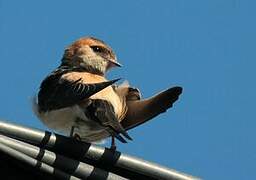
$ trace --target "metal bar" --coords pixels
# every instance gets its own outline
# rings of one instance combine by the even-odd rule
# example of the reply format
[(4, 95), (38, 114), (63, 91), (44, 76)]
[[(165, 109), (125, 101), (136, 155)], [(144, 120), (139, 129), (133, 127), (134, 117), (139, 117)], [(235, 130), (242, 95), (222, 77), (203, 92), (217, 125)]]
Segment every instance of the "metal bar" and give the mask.
[[(122, 153), (116, 162), (115, 166), (132, 171), (138, 172), (147, 176), (152, 177), (156, 179), (170, 180), (193, 180), (200, 179), (177, 171), (172, 169), (170, 169), (152, 162), (146, 161), (142, 159), (133, 157)], [(108, 151), (110, 150), (106, 149), (103, 149), (98, 147), (92, 146), (90, 146), (90, 147), (87, 154), (87, 159), (89, 155), (90, 159), (101, 160), (104, 155)], [(115, 153), (111, 155), (115, 156)], [(116, 154), (118, 153), (117, 151)]]
[(107, 172), (103, 170), (79, 161), (69, 158), (63, 156), (55, 153), (35, 146), (24, 142), (19, 141), (3, 135), (0, 135), (0, 143), (1, 143), (10, 147), (31, 157), (49, 165), (75, 176), (79, 178), (86, 179), (86, 178), (99, 179), (114, 180), (118, 179), (123, 180), (127, 180), (127, 178), (122, 177), (110, 172)]
[(36, 168), (41, 171), (52, 175), (58, 178), (70, 180), (78, 180), (80, 179), (73, 176), (67, 174), (46, 164), (41, 162), (26, 155), (5, 145), (1, 143), (0, 144), (0, 151), (20, 161)]
[(71, 157), (83, 161), (90, 159), (92, 163), (100, 166), (100, 163), (103, 162), (107, 165), (108, 170), (117, 174), (118, 171), (124, 169), (132, 172), (141, 174), (147, 177), (156, 179), (181, 180), (194, 180), (198, 178), (178, 172), (174, 170), (137, 158), (123, 154), (117, 151), (114, 152), (108, 149), (96, 146), (89, 143), (77, 141), (73, 139), (63, 136), (57, 134), (53, 134), (47, 131), (43, 132), (42, 131), (16, 125), (0, 121), (0, 133), (18, 139), (44, 147), (58, 153), (70, 156)]

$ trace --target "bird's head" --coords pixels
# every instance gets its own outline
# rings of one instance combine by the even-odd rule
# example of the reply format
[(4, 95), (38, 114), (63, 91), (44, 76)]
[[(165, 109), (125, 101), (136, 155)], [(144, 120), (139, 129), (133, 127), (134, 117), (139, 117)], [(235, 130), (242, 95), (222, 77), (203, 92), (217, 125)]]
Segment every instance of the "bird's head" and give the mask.
[(102, 41), (92, 37), (86, 37), (80, 39), (76, 41), (68, 47), (66, 49), (62, 59), (62, 65), (64, 65), (72, 67), (77, 67), (85, 70), (86, 71), (99, 74), (103, 74), (104, 75), (107, 71), (113, 67), (118, 67), (122, 66), (117, 62), (116, 56), (110, 47), (107, 45)]

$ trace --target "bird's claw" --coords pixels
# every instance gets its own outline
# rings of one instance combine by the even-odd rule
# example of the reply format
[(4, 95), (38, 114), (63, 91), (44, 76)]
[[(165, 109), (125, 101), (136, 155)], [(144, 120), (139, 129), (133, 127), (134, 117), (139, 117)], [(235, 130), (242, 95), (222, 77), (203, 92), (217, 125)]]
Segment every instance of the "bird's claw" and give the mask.
[(74, 139), (78, 141), (82, 141), (81, 137), (76, 133), (71, 137)]

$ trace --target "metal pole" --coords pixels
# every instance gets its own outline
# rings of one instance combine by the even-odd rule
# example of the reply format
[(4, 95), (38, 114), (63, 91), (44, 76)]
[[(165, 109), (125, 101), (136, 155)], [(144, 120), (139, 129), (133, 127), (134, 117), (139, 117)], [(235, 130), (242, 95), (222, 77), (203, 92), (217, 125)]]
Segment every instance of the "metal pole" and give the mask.
[[(79, 161), (56, 154), (52, 152), (32, 145), (27, 143), (21, 142), (21, 141), (10, 138), (3, 135), (0, 135), (0, 143), (1, 143), (7, 146), (27, 155), (42, 162), (61, 170), (82, 179), (91, 178), (97, 179), (116, 180), (116, 179), (123, 180), (127, 180), (127, 179), (117, 175), (110, 172), (107, 172), (103, 170)], [(97, 171), (97, 173), (94, 172)]]
[(62, 179), (73, 180), (78, 180), (80, 179), (75, 177), (67, 174), (46, 164), (36, 160), (24, 154), (9, 147), (1, 143), (0, 144), (0, 151), (3, 152), (8, 155), (22, 162), (34, 167), (43, 172), (50, 174), (54, 176)]
[(43, 132), (42, 131), (20, 126), (0, 121), (0, 133), (18, 139), (46, 148), (63, 155), (68, 155), (68, 156), (85, 162), (89, 159), (92, 163), (100, 166), (101, 162), (107, 164), (106, 168), (112, 172), (118, 173), (120, 171), (134, 172), (142, 175), (156, 179), (181, 180), (194, 180), (198, 178), (178, 172), (174, 170), (137, 158), (123, 154), (117, 151), (114, 152), (108, 149), (96, 146), (89, 143), (77, 141), (73, 139), (63, 136), (57, 134), (53, 134), (47, 131)]

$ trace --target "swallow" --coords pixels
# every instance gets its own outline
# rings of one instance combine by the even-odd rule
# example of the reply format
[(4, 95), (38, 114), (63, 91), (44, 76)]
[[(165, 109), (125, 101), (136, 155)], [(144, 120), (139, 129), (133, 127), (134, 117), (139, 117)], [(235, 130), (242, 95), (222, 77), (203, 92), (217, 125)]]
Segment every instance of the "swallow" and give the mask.
[(147, 99), (141, 99), (141, 92), (136, 88), (131, 87), (127, 82), (117, 86), (116, 82), (121, 79), (108, 80), (105, 76), (110, 69), (117, 67), (121, 67), (121, 65), (117, 60), (115, 53), (107, 44), (100, 40), (92, 37), (85, 37), (76, 41), (65, 49), (60, 66), (48, 75), (41, 83), (37, 97), (34, 103), (34, 111), (39, 118), (47, 127), (87, 142), (99, 141), (108, 137), (112, 137), (111, 149), (115, 149), (115, 138), (123, 143), (127, 143), (127, 140), (133, 140), (126, 131), (146, 122), (171, 107), (173, 103), (177, 100), (182, 91), (182, 87), (174, 87), (152, 97)]

